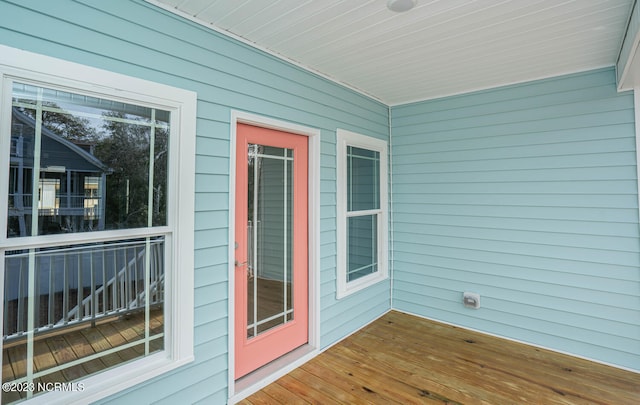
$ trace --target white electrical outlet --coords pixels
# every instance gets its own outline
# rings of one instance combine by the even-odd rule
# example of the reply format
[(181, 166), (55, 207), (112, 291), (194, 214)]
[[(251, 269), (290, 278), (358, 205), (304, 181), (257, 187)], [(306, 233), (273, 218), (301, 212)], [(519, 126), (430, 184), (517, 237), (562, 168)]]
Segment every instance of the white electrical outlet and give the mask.
[(463, 303), (465, 307), (470, 308), (476, 309), (480, 308), (480, 294), (476, 293), (468, 292), (464, 292), (463, 295)]

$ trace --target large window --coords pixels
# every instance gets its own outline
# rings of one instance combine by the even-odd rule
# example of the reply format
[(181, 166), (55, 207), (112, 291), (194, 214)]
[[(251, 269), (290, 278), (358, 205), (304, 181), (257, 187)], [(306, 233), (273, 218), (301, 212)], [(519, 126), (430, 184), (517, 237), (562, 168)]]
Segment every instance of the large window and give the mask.
[(337, 296), (339, 298), (378, 282), (388, 277), (387, 247), (387, 144), (381, 140), (338, 129), (337, 135), (337, 181), (338, 255)]
[[(70, 64), (74, 79), (44, 73), (28, 74), (19, 66), (9, 66), (10, 57), (0, 61), (2, 78), (0, 136), (0, 161), (0, 211), (0, 269), (3, 277), (2, 404), (30, 400), (49, 403), (84, 394), (94, 399), (112, 393), (116, 385), (122, 388), (189, 361), (192, 357), (193, 219), (193, 167), (184, 163), (193, 161), (195, 96), (191, 93)], [(117, 82), (129, 92), (109, 88), (109, 82)], [(91, 81), (77, 80), (78, 73)], [(37, 66), (50, 66), (48, 59)]]

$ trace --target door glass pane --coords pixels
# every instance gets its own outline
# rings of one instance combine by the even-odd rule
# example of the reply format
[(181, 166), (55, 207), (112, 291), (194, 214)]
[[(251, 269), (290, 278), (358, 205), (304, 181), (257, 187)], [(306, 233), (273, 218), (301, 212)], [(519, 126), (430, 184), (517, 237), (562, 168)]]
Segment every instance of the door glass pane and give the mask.
[(348, 241), (347, 248), (347, 283), (367, 275), (374, 273), (378, 270), (377, 257), (378, 257), (377, 244), (377, 215), (368, 215), (352, 217), (348, 217), (347, 236)]
[(252, 338), (265, 331), (293, 320), (292, 277), (292, 258), (294, 243), (292, 239), (293, 199), (293, 151), (289, 149), (250, 144), (248, 151), (248, 235), (247, 245), (248, 251), (247, 275), (248, 279), (247, 336)]
[(20, 83), (13, 83), (9, 174), (8, 237), (32, 236), (166, 225), (167, 180), (169, 129), (169, 112), (161, 110)]

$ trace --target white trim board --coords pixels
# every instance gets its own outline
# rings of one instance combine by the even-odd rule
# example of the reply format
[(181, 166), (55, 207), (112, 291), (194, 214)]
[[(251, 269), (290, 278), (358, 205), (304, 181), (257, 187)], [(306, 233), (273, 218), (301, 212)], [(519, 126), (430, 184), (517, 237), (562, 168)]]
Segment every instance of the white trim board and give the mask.
[[(270, 383), (317, 355), (320, 345), (320, 176), (320, 130), (305, 126), (241, 111), (232, 110), (230, 121), (229, 212), (228, 277), (228, 327), (229, 333), (228, 348), (228, 388), (229, 402), (233, 403), (240, 400)], [(235, 231), (234, 227), (235, 211), (235, 200), (236, 132), (238, 123), (242, 123), (307, 136), (308, 140), (308, 162), (309, 168), (308, 188), (309, 276), (309, 319), (308, 343), (281, 358), (273, 362), (273, 367), (266, 366), (244, 377), (240, 385), (234, 379), (235, 351), (234, 347), (235, 337), (234, 325), (235, 321), (234, 279), (235, 273), (234, 259), (235, 255)]]
[[(634, 104), (635, 126), (636, 159), (637, 188), (640, 192), (640, 89), (640, 84), (634, 88)], [(637, 194), (639, 211), (638, 212), (640, 221), (640, 193), (639, 191)]]

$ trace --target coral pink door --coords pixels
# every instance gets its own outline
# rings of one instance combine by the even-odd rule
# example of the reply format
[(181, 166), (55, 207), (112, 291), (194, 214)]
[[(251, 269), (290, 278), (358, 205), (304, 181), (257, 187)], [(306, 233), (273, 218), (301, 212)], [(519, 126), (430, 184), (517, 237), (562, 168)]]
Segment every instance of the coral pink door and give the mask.
[(235, 378), (239, 378), (308, 342), (308, 140), (305, 136), (244, 124), (237, 124), (236, 162), (235, 275)]

